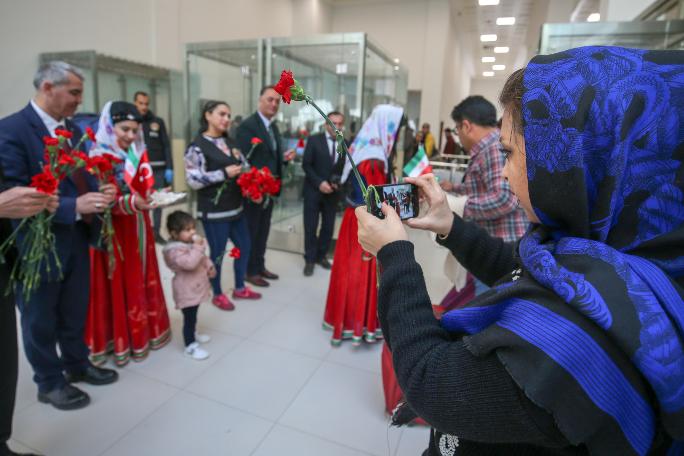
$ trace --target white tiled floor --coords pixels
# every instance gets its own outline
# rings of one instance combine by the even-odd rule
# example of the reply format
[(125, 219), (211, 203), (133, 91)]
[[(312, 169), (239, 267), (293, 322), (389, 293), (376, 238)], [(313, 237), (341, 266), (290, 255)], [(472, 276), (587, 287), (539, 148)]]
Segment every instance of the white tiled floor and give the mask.
[[(83, 386), (92, 397), (92, 405), (80, 411), (62, 412), (37, 402), (30, 367), (22, 354), (12, 446), (19, 451), (38, 451), (50, 456), (225, 455), (369, 456), (418, 456), (427, 445), (427, 428), (389, 428), (385, 413), (380, 370), (380, 344), (355, 347), (348, 342), (337, 348), (329, 346), (329, 333), (320, 329), (330, 273), (317, 267), (312, 278), (302, 276), (303, 259), (298, 255), (269, 250), (267, 256), (268, 267), (282, 275), (264, 293), (261, 301), (237, 301), (235, 312), (223, 312), (210, 305), (202, 306), (198, 317), (200, 330), (211, 335), (213, 340), (206, 346), (212, 357), (201, 363), (182, 356), (181, 316), (168, 299), (174, 337), (171, 343), (139, 363), (132, 363), (119, 370), (120, 380), (115, 384), (101, 387)], [(232, 286), (232, 268), (229, 264), (223, 273), (226, 290)], [(170, 298), (170, 273), (163, 268), (162, 273), (166, 295)]]

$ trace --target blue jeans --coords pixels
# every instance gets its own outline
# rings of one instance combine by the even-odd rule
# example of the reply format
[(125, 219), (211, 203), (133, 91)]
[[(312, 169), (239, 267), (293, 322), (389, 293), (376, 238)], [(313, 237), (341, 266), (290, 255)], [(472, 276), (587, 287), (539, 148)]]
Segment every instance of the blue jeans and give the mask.
[[(238, 218), (230, 221), (215, 221), (203, 220), (202, 223), (209, 243), (211, 259), (215, 266), (217, 273), (216, 277), (211, 280), (212, 285), (215, 296), (222, 294), (221, 284), (220, 280), (221, 276), (221, 266), (225, 258), (230, 258), (226, 252), (225, 254), (228, 238), (240, 251), (240, 258), (234, 260), (235, 288), (240, 289), (244, 288), (244, 280), (247, 269), (247, 264), (249, 259), (251, 246), (249, 233), (246, 220), (242, 215)], [(217, 261), (220, 257), (222, 261)]]

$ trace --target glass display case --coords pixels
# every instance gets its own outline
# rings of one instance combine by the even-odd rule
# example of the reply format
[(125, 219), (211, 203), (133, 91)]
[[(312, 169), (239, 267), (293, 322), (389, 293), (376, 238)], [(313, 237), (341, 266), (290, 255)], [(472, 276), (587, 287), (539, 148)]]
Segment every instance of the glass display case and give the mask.
[[(376, 104), (389, 103), (406, 106), (408, 72), (361, 33), (343, 33), (301, 37), (271, 38), (248, 41), (237, 41), (187, 44), (187, 85), (189, 121), (188, 139), (195, 135), (198, 126), (200, 108), (207, 99), (220, 99), (231, 104), (233, 118), (239, 120), (254, 113), (261, 87), (277, 82), (283, 69), (292, 70), (296, 78), (323, 111), (337, 110), (345, 114), (345, 136), (351, 140)], [(273, 214), (269, 247), (303, 253), (303, 193), (304, 175), (301, 165), (304, 146), (309, 135), (323, 131), (323, 120), (313, 108), (301, 102), (282, 104), (276, 118), (285, 150), (294, 148), (297, 157), (285, 168), (281, 195), (278, 199)]]
[(540, 54), (546, 54), (555, 53), (575, 47), (597, 45), (606, 45), (658, 50), (667, 49), (684, 49), (684, 20), (671, 20), (667, 21), (612, 22), (544, 24), (540, 41)]

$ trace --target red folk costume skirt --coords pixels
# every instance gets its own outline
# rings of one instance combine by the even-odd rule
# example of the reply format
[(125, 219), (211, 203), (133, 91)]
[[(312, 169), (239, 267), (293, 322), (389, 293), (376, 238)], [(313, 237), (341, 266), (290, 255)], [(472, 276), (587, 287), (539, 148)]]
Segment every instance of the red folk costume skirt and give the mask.
[[(368, 260), (369, 254), (364, 254), (357, 237), (358, 224), (353, 208), (347, 208), (344, 213), (336, 245), (324, 317), (323, 327), (333, 331), (331, 341), (332, 345), (339, 345), (343, 339), (350, 339), (357, 344), (363, 339), (370, 343), (383, 336), (379, 326), (377, 314), (377, 296), (376, 259), (373, 257)], [(381, 185), (386, 183), (384, 164), (376, 160), (367, 160), (358, 165), (358, 170), (369, 185)]]
[(113, 215), (113, 224), (121, 255), (115, 255), (115, 266), (110, 279), (108, 275), (110, 267), (107, 252), (91, 248), (91, 276), (90, 299), (86, 330), (86, 341), (91, 351), (91, 361), (96, 364), (103, 364), (109, 353), (113, 353), (116, 365), (124, 365), (132, 358), (137, 361), (145, 358), (150, 350), (164, 346), (170, 339), (170, 324), (161, 282), (154, 242), (154, 237), (149, 217), (146, 212), (132, 215)]

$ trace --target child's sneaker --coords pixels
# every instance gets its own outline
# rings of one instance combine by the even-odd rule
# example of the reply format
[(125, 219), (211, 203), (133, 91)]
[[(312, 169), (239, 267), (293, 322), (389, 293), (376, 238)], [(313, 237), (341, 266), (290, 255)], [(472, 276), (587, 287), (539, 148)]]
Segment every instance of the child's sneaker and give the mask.
[(196, 360), (204, 360), (208, 358), (209, 354), (207, 351), (200, 347), (198, 342), (194, 342), (185, 348), (185, 355), (192, 358)]
[(211, 337), (208, 335), (207, 334), (195, 333), (195, 340), (201, 344), (205, 344), (211, 341)]
[(212, 299), (212, 304), (221, 309), (227, 311), (231, 311), (235, 309), (235, 307), (224, 293), (220, 295), (216, 296)]
[(250, 299), (254, 300), (259, 299), (263, 296), (259, 293), (255, 292), (247, 286), (246, 286), (240, 290), (233, 290), (233, 299)]

